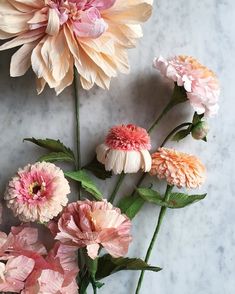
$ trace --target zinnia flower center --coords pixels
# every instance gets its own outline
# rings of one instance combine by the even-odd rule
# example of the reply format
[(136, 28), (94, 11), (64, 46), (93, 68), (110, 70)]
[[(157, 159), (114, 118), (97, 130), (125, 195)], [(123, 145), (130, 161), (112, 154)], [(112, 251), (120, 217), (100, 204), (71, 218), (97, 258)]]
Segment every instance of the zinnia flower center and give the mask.
[(32, 183), (29, 187), (29, 194), (33, 196), (36, 195), (40, 195), (40, 191), (41, 193), (44, 189), (43, 185), (38, 184), (38, 182), (36, 182)]

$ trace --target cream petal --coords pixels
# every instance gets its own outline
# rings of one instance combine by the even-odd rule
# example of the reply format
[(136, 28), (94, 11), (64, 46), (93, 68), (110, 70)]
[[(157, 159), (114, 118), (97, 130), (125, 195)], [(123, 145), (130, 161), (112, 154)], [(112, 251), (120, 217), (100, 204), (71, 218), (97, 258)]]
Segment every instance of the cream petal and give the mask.
[(42, 8), (45, 4), (46, 3), (42, 0), (15, 0), (11, 1), (13, 0), (7, 0), (10, 2), (15, 6), (16, 4), (13, 3), (17, 3), (32, 7), (33, 8)]
[(123, 171), (125, 163), (126, 157), (126, 151), (121, 150), (117, 150), (111, 149), (110, 150), (107, 155), (107, 158), (105, 164), (105, 169), (109, 171), (111, 170), (115, 173), (113, 174), (119, 174)]
[[(141, 22), (145, 22), (151, 15), (152, 11), (152, 5), (148, 3), (146, 2), (148, 1), (130, 1), (129, 0), (130, 4), (129, 6), (125, 3), (124, 7), (118, 4), (119, 5), (114, 6), (109, 10), (105, 12), (101, 15), (104, 16), (104, 19), (109, 19), (113, 22), (115, 22), (125, 24), (137, 24)], [(133, 2), (132, 6), (131, 2)], [(115, 1), (118, 2), (120, 1)]]
[(31, 55), (32, 51), (36, 45), (38, 43), (36, 42), (38, 41), (23, 45), (12, 57), (11, 59), (10, 70), (10, 76), (12, 77), (16, 77), (24, 75), (31, 65)]
[(3, 40), (11, 38), (15, 36), (15, 34), (7, 33), (1, 30), (0, 31), (0, 40)]
[(110, 148), (105, 144), (101, 144), (97, 146), (96, 151), (97, 156), (97, 160), (103, 164), (105, 164), (106, 159), (107, 155), (108, 152)]
[(94, 259), (98, 256), (98, 252), (100, 245), (98, 244), (91, 244), (86, 246), (88, 256), (93, 259)]
[(59, 17), (55, 9), (49, 9), (48, 14), (48, 21), (46, 31), (46, 33), (53, 36), (54, 35), (58, 34), (60, 27), (60, 22)]
[(14, 14), (16, 15), (8, 14), (0, 15), (0, 30), (1, 30), (7, 33), (16, 34), (21, 33), (28, 30), (29, 26), (27, 23), (32, 17), (34, 15), (31, 13), (27, 13), (23, 14), (22, 13), (18, 14)]
[(143, 158), (142, 159), (142, 168), (144, 172), (149, 172), (151, 169), (152, 163), (152, 159), (150, 154), (148, 150), (141, 150), (140, 152)]
[(67, 73), (60, 83), (57, 87), (55, 87), (56, 94), (59, 95), (65, 88), (69, 86), (73, 83), (74, 75), (73, 63), (71, 61), (68, 72)]
[(45, 87), (46, 83), (45, 79), (41, 78), (36, 78), (36, 87), (38, 95), (41, 94)]
[(24, 44), (30, 43), (41, 38), (43, 35), (43, 31), (42, 29), (38, 29), (36, 30), (27, 32), (16, 37), (10, 41), (5, 43), (4, 44), (0, 46), (0, 51), (5, 50), (23, 45)]
[(127, 151), (126, 154), (126, 159), (124, 169), (124, 173), (137, 173), (141, 167), (141, 156), (139, 151), (134, 151), (134, 150), (132, 151)]

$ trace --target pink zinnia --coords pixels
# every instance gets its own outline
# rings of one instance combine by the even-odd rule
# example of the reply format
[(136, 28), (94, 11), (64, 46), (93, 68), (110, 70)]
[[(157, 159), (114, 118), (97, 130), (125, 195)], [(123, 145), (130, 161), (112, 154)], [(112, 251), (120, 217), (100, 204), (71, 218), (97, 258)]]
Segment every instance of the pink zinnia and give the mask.
[(97, 156), (98, 161), (105, 165), (105, 170), (112, 171), (116, 174), (120, 174), (121, 172), (128, 173), (136, 173), (141, 169), (147, 173), (151, 168), (151, 157), (149, 151), (151, 147), (150, 138), (146, 130), (142, 128), (135, 125), (130, 124), (128, 125), (119, 125), (112, 128), (109, 132), (106, 138), (104, 143), (98, 146), (96, 150)]
[(65, 178), (62, 170), (51, 163), (39, 162), (32, 165), (28, 165), (22, 169), (19, 170), (15, 177), (10, 181), (4, 197), (7, 202), (7, 206), (12, 209), (15, 216), (19, 217), (20, 220), (25, 222), (30, 221), (46, 222), (59, 214), (68, 201), (67, 195), (70, 193), (70, 188), (68, 182)]
[(204, 113), (207, 117), (215, 115), (218, 111), (218, 100), (220, 92), (219, 82), (214, 72), (213, 72), (192, 57), (188, 56), (176, 56), (172, 58), (166, 59), (160, 56), (154, 60), (154, 67), (160, 71), (162, 75), (176, 82), (178, 86), (183, 86), (186, 91), (190, 103), (195, 111), (199, 114)]
[(58, 222), (58, 232), (56, 238), (63, 243), (72, 245), (78, 248), (86, 247), (89, 256), (93, 259), (97, 257), (100, 246), (102, 246), (114, 257), (118, 257), (123, 256), (127, 253), (129, 245), (132, 239), (130, 235), (131, 222), (126, 216), (122, 214), (118, 208), (114, 208), (111, 203), (104, 201), (96, 202), (87, 200), (85, 201), (79, 201), (68, 205), (62, 215)]

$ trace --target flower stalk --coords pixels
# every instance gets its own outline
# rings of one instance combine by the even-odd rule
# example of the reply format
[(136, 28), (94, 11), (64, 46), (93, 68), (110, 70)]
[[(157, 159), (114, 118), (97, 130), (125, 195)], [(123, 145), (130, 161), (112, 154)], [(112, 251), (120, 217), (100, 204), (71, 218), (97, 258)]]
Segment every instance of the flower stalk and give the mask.
[[(163, 221), (163, 219), (166, 213), (166, 207), (161, 207), (161, 209), (158, 218), (156, 227), (154, 232), (149, 246), (145, 257), (145, 261), (146, 263), (148, 262), (151, 255), (151, 253), (155, 243)], [(135, 294), (138, 294), (140, 291), (142, 283), (144, 276), (145, 271), (143, 270), (142, 270), (139, 278)], [(168, 201), (172, 190), (173, 188), (173, 186), (167, 185), (166, 191), (164, 197), (164, 201)]]
[[(81, 168), (81, 159), (80, 140), (80, 102), (78, 90), (78, 74), (76, 69), (74, 66), (74, 80), (73, 84), (74, 88), (75, 106), (75, 111), (76, 129), (76, 145), (77, 155), (76, 166), (77, 170), (80, 170)], [(81, 188), (79, 183), (78, 190), (78, 200), (82, 199), (81, 198)]]

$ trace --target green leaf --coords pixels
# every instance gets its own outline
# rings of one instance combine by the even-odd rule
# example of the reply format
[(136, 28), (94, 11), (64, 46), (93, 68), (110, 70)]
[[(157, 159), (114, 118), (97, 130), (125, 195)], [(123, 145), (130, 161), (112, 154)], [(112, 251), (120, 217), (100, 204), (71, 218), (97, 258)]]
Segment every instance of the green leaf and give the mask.
[(171, 193), (168, 201), (164, 201), (160, 194), (158, 192), (151, 189), (145, 188), (140, 188), (136, 190), (138, 193), (145, 201), (153, 203), (157, 205), (174, 209), (178, 208), (182, 208), (186, 206), (190, 205), (201, 200), (205, 198), (207, 194), (197, 195), (190, 195), (182, 193)]
[(205, 198), (207, 194), (195, 195), (190, 195), (182, 193), (171, 193), (169, 200), (166, 206), (170, 208), (182, 208), (186, 206), (190, 205), (199, 201)]
[(95, 184), (86, 172), (82, 170), (78, 170), (80, 171), (66, 172), (64, 173), (66, 177), (70, 178), (81, 183), (82, 187), (88, 192), (92, 195), (93, 195), (96, 200), (102, 200), (102, 194), (98, 189)]
[(42, 156), (37, 160), (40, 161), (52, 162), (63, 161), (70, 161), (68, 162), (74, 161), (74, 158), (67, 154), (63, 152), (52, 152), (50, 153)]
[(108, 254), (105, 255), (99, 258), (98, 263), (98, 269), (96, 275), (96, 279), (99, 280), (104, 278), (119, 271), (124, 270), (145, 270), (157, 272), (161, 270), (161, 268), (148, 265), (147, 263), (140, 259), (134, 258), (114, 258), (112, 257)]
[(207, 137), (204, 137), (202, 140), (205, 142), (207, 142)]
[(94, 174), (97, 178), (104, 180), (112, 177), (112, 172), (110, 171), (106, 171), (104, 165), (97, 161), (96, 156), (90, 163), (83, 167), (85, 169), (89, 171)]
[(177, 141), (178, 142), (190, 134), (191, 130), (190, 128), (186, 128), (188, 129), (181, 130), (176, 133), (172, 138), (171, 140), (173, 141)]
[(79, 294), (86, 294), (87, 287), (88, 287), (91, 281), (91, 279), (89, 275), (89, 273), (87, 273), (79, 283)]
[(127, 196), (123, 198), (119, 201), (119, 202), (117, 206), (121, 209), (122, 213), (126, 214), (130, 219), (133, 219), (135, 216), (140, 210), (144, 204), (145, 201), (140, 197), (138, 196)]
[(145, 201), (157, 204), (158, 205), (163, 206), (162, 203), (163, 203), (163, 199), (159, 192), (156, 191), (152, 189), (148, 188), (139, 188), (138, 187), (137, 192)]
[(200, 114), (200, 115), (196, 113), (198, 112), (195, 112), (193, 118), (193, 123), (192, 121), (193, 125), (194, 125), (198, 124), (204, 116), (204, 114)]
[(54, 152), (62, 152), (68, 155), (73, 158), (74, 158), (74, 154), (72, 150), (64, 145), (60, 140), (49, 139), (49, 138), (44, 139), (26, 138), (23, 140), (26, 141), (31, 142), (41, 147), (51, 151)]

